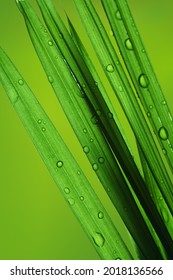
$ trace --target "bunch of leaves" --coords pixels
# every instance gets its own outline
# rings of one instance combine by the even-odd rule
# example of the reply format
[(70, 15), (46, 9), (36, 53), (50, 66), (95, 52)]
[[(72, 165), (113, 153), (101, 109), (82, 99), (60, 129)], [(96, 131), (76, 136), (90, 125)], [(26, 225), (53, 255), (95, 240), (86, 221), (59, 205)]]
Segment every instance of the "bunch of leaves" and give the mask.
[[(171, 259), (173, 255), (172, 230), (161, 211), (165, 210), (171, 221), (173, 211), (173, 193), (171, 175), (160, 154), (158, 144), (162, 145), (162, 141), (157, 141), (153, 136), (148, 122), (141, 108), (144, 102), (140, 103), (126, 73), (98, 15), (90, 0), (82, 1), (73, 0), (76, 6), (101, 65), (112, 87), (120, 102), (130, 124), (137, 142), (143, 168), (144, 178), (141, 174), (139, 167), (134, 160), (120, 122), (116, 113), (116, 108), (112, 108), (107, 91), (69, 18), (70, 33), (50, 0), (36, 0), (39, 6), (44, 19), (50, 33), (48, 33), (35, 12), (27, 0), (16, 1), (24, 18), (31, 40), (51, 85), (93, 169), (112, 202), (118, 211), (131, 237), (139, 259), (159, 259), (166, 258)], [(14, 107), (58, 186), (69, 203), (76, 216), (102, 259), (132, 259), (131, 255), (104, 208), (88, 181), (46, 114), (6, 54), (1, 49), (1, 80)], [(111, 9), (108, 1), (102, 2), (112, 27), (119, 30), (116, 38), (121, 49), (122, 55), (128, 68), (133, 70), (134, 75), (129, 75), (136, 87), (137, 94), (152, 84), (143, 70), (146, 60), (135, 51), (135, 35), (133, 43), (130, 38), (125, 39), (125, 46), (121, 43), (124, 39), (120, 28), (127, 28), (129, 15), (123, 8), (127, 8), (127, 3), (121, 6), (118, 1), (112, 1)], [(158, 128), (158, 139), (169, 142), (168, 135), (170, 136), (169, 127), (165, 128), (164, 124)], [(163, 196), (164, 206), (158, 205), (158, 199), (153, 199), (149, 193), (156, 193)], [(133, 51), (135, 65), (131, 64), (124, 53)], [(122, 26), (116, 26), (117, 21), (121, 21)], [(156, 112), (165, 119), (160, 110)], [(136, 49), (140, 48), (136, 42)], [(42, 126), (42, 121), (47, 124)], [(135, 76), (137, 83), (133, 81)], [(142, 66), (138, 68), (137, 63)], [(154, 190), (150, 191), (152, 185)]]

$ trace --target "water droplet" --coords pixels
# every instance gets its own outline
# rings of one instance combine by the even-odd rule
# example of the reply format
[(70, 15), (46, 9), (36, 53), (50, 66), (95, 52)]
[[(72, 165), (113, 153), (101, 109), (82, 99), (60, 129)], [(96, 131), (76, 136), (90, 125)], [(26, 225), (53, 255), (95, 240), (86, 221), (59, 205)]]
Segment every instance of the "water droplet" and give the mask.
[(53, 46), (53, 41), (49, 40), (48, 43), (49, 46)]
[(140, 75), (138, 80), (141, 87), (143, 88), (147, 88), (149, 84), (149, 82), (148, 77), (144, 74), (142, 74)]
[(113, 119), (113, 114), (110, 112), (108, 112), (108, 118)]
[(167, 104), (165, 100), (163, 100), (162, 103), (162, 105), (166, 105)]
[(147, 112), (147, 116), (150, 117), (151, 117), (151, 113), (149, 112)]
[(95, 86), (98, 87), (98, 83), (96, 82), (95, 81)]
[(115, 258), (115, 260), (121, 260), (121, 258)]
[(58, 161), (56, 164), (58, 168), (61, 168), (63, 166), (63, 162), (62, 161)]
[(163, 148), (162, 150), (164, 155), (167, 155), (167, 153), (166, 149)]
[(168, 145), (171, 151), (172, 152), (173, 152), (172, 143), (171, 145), (170, 141)]
[(149, 105), (149, 109), (152, 110), (153, 109), (153, 105)]
[(83, 149), (83, 150), (86, 154), (90, 152), (90, 150), (88, 146), (84, 146)]
[(86, 135), (87, 132), (87, 129), (84, 128), (83, 131)]
[(162, 207), (160, 211), (161, 211), (161, 214), (165, 223), (168, 223), (169, 221), (169, 216), (167, 211), (165, 207)]
[(42, 131), (45, 132), (46, 130), (46, 128), (44, 127), (42, 127)]
[(164, 128), (163, 126), (159, 129), (158, 134), (162, 141), (163, 140), (164, 141), (168, 139), (168, 133), (165, 127)]
[(37, 122), (39, 123), (37, 124), (41, 124), (42, 122), (42, 120), (40, 118)]
[(79, 169), (77, 172), (78, 175), (81, 175), (81, 171)]
[(96, 115), (95, 115), (91, 117), (91, 121), (93, 124), (97, 124), (98, 123), (98, 119)]
[(70, 189), (66, 187), (64, 190), (65, 193), (68, 194), (70, 193)]
[(121, 20), (122, 18), (121, 19), (121, 15), (119, 11), (120, 10), (117, 10), (115, 15), (116, 17), (116, 19)]
[(106, 67), (106, 70), (110, 73), (114, 72), (114, 66), (112, 64), (108, 64)]
[(128, 50), (133, 50), (133, 46), (131, 40), (129, 38), (125, 40), (125, 45)]
[(82, 196), (80, 196), (80, 200), (83, 201), (84, 199), (84, 197)]
[(19, 85), (22, 85), (20, 86), (24, 85), (24, 83), (23, 79), (19, 79), (18, 81)]
[(98, 166), (95, 162), (92, 166), (93, 170), (96, 171), (100, 168)]
[(75, 200), (73, 198), (69, 198), (68, 201), (71, 206), (75, 204)]
[(103, 219), (104, 217), (104, 213), (100, 211), (99, 213), (98, 211), (98, 217), (99, 219)]
[(159, 198), (161, 202), (163, 199), (163, 197), (161, 196)]
[(105, 240), (102, 234), (98, 232), (95, 232), (94, 236), (93, 237), (94, 243), (99, 247), (103, 247), (105, 242)]
[(51, 84), (55, 81), (54, 80), (52, 76), (48, 76), (48, 80)]
[(91, 143), (95, 141), (94, 140), (92, 137), (90, 140)]
[(106, 160), (102, 157), (99, 157), (98, 160), (100, 164), (103, 164), (105, 161)]

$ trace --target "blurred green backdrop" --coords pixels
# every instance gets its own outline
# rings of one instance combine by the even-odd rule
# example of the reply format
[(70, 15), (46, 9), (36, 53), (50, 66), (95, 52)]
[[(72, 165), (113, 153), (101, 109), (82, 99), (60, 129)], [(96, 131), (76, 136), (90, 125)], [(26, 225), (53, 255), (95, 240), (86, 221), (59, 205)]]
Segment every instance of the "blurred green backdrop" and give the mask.
[[(0, 118), (1, 122), (0, 139), (0, 259), (100, 259), (66, 203), (44, 165), (10, 103), (1, 85), (0, 88)], [(111, 216), (115, 219), (120, 231), (127, 240), (127, 235), (124, 231), (123, 225), (118, 215), (105, 195), (104, 191), (100, 189), (100, 184), (85, 157), (62, 111), (42, 69), (28, 36), (22, 16), (19, 11), (14, 0), (0, 0), (0, 31), (1, 45), (19, 70), (47, 112), (87, 175)], [(172, 72), (173, 58), (172, 54), (173, 44), (172, 28), (173, 24), (172, 12), (173, 8), (173, 2), (169, 0), (164, 1), (152, 0), (140, 1), (128, 0), (145, 45), (159, 80), (171, 109), (173, 112), (172, 91), (173, 86), (172, 79)], [(65, 20), (64, 7), (72, 21), (79, 29), (80, 35), (93, 55), (93, 51), (89, 44), (84, 31), (79, 25), (79, 21), (73, 5), (72, 0), (53, 0)], [(127, 123), (120, 109), (119, 114), (135, 152), (134, 141)], [(93, 1), (104, 21), (104, 16), (99, 0)], [(110, 28), (105, 21), (107, 31), (110, 32)], [(34, 0), (31, 3), (38, 9)], [(113, 103), (117, 102), (111, 97)]]

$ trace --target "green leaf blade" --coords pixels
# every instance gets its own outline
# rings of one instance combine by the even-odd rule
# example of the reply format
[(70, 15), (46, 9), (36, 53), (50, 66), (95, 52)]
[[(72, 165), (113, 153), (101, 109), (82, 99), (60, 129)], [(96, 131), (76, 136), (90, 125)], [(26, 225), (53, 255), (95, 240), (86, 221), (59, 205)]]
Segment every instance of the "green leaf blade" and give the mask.
[[(165, 159), (167, 160), (172, 171), (173, 171), (173, 155), (172, 150), (173, 142), (172, 144), (173, 134), (173, 118), (170, 110), (156, 76), (144, 46), (130, 10), (128, 6), (127, 1), (112, 0), (110, 1), (102, 1), (102, 4), (105, 10), (107, 15), (115, 37), (128, 71), (130, 75), (132, 81), (139, 95), (140, 99), (149, 121), (151, 124), (156, 136), (159, 143), (164, 153), (166, 150), (166, 155)], [(166, 139), (161, 137), (160, 130), (164, 128), (167, 133)], [(120, 19), (116, 17), (116, 13), (120, 13), (118, 14), (121, 15)]]
[[(101, 203), (83, 173), (78, 174), (79, 166), (66, 146), (50, 120), (42, 108), (21, 76), (15, 68), (4, 52), (0, 49), (1, 65), (1, 77), (3, 85), (13, 104), (14, 108), (22, 121), (24, 126), (27, 130), (33, 142), (41, 156), (57, 185), (60, 189), (65, 199), (68, 203), (101, 258), (106, 259), (113, 259), (118, 258), (131, 259), (132, 257)], [(104, 217), (102, 220), (98, 218), (99, 211), (103, 213)], [(114, 246), (117, 239), (119, 243), (119, 247)], [(22, 84), (16, 85), (16, 81), (22, 81)], [(16, 90), (18, 98), (14, 100), (13, 96), (16, 96)], [(115, 256), (113, 248), (117, 251)]]

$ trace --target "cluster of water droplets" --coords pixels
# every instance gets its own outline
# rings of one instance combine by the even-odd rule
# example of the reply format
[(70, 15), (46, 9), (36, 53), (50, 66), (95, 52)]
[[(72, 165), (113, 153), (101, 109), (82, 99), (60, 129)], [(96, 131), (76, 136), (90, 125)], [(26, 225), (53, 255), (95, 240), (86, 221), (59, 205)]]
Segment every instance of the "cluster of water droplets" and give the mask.
[[(95, 161), (92, 165), (93, 170), (96, 171), (99, 169), (99, 164), (103, 164), (105, 162), (105, 158), (101, 156), (98, 158), (98, 163), (96, 162)], [(90, 153), (90, 149), (88, 145), (84, 145), (86, 146), (83, 146), (83, 151), (85, 154), (89, 154)], [(84, 134), (87, 134), (88, 132), (86, 128), (84, 128), (83, 131)], [(94, 139), (92, 138), (90, 138), (90, 143), (93, 143), (94, 141)], [(98, 110), (99, 111), (98, 114), (100, 114), (100, 111)], [(110, 116), (113, 117), (113, 115)]]
[[(68, 203), (72, 206), (75, 205), (75, 200), (72, 196), (71, 198), (71, 191), (69, 187), (66, 187), (63, 189), (65, 194), (66, 194), (68, 198), (67, 199)], [(65, 165), (64, 164), (63, 161), (60, 160), (56, 162), (56, 167), (61, 168)], [(76, 173), (79, 177), (81, 175), (81, 171), (78, 169), (76, 172)], [(84, 196), (80, 195), (82, 196), (79, 196), (79, 200), (83, 202), (84, 200)]]
[[(98, 159), (98, 163), (94, 162), (92, 165), (93, 170), (96, 171), (99, 169), (99, 164), (103, 164), (105, 162), (105, 158), (100, 156)], [(89, 154), (90, 153), (90, 149), (86, 144), (84, 147), (83, 145), (83, 150), (85, 154)]]
[[(19, 96), (16, 90), (11, 90), (13, 91), (9, 91), (9, 97), (13, 105), (18, 101), (19, 97)], [(17, 82), (17, 83), (19, 86), (23, 86), (24, 84), (24, 83), (23, 79), (19, 79)]]
[[(38, 119), (37, 123), (40, 125), (42, 124), (44, 125), (47, 123), (41, 119)], [(45, 126), (42, 126), (41, 130), (44, 132), (46, 131), (46, 130)]]

